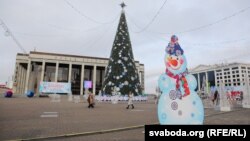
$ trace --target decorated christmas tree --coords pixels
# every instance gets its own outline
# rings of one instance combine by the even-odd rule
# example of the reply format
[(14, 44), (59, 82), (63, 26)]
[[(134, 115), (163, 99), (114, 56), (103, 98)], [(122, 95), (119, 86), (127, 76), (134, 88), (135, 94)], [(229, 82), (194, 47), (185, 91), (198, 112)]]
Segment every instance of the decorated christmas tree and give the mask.
[(108, 65), (106, 71), (105, 78), (102, 87), (102, 93), (107, 94), (111, 94), (115, 89), (117, 93), (118, 94), (124, 95), (130, 93), (131, 91), (134, 95), (138, 95), (142, 94), (139, 79), (138, 72), (136, 68), (133, 54), (132, 47), (130, 39), (127, 25), (124, 10), (125, 4), (123, 3), (120, 5), (122, 6), (122, 10), (120, 19), (118, 27), (114, 41)]

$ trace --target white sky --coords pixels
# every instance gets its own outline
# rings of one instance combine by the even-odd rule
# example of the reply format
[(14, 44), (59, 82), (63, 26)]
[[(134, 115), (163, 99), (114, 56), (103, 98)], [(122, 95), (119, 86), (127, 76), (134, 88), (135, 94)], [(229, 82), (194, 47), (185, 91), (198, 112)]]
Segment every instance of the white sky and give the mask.
[[(164, 50), (169, 41), (170, 35), (175, 34), (179, 37), (179, 43), (184, 50), (188, 63), (188, 68), (192, 68), (200, 64), (210, 65), (215, 64), (237, 62), (250, 63), (250, 0), (168, 0), (162, 8), (162, 6), (165, 0), (124, 0), (127, 6), (125, 10), (135, 60), (139, 61), (145, 65), (145, 75), (146, 93), (150, 93), (155, 92), (158, 76), (165, 71), (165, 67), (163, 59), (165, 54)], [(123, 0), (0, 0), (0, 17), (23, 47), (27, 52), (33, 51), (35, 47), (37, 51), (59, 53), (77, 55), (103, 57), (109, 57), (117, 28), (121, 11), (120, 4)], [(10, 36), (6, 36), (5, 30), (0, 26), (0, 66), (1, 70), (0, 77), (0, 82), (8, 81), (9, 77), (14, 73), (15, 58), (17, 53), (23, 53)], [(180, 33), (194, 28), (198, 29), (191, 32)], [(146, 26), (149, 27), (142, 31)], [(156, 13), (158, 14), (154, 20)], [(199, 29), (196, 28), (203, 27)]]

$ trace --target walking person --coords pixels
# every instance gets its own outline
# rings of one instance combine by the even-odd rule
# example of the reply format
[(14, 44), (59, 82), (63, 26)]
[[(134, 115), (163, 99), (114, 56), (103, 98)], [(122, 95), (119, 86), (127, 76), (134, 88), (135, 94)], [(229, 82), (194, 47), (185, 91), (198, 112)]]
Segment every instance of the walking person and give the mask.
[(132, 106), (132, 109), (134, 109), (133, 100), (132, 102), (133, 98), (133, 93), (129, 92), (128, 99), (128, 104), (126, 108), (127, 109), (129, 109), (130, 105)]
[(94, 95), (90, 92), (89, 91), (89, 95), (87, 100), (89, 105), (88, 108), (94, 108)]
[(214, 94), (213, 99), (212, 98), (213, 105), (216, 104), (218, 104), (218, 94), (219, 96), (217, 89)]

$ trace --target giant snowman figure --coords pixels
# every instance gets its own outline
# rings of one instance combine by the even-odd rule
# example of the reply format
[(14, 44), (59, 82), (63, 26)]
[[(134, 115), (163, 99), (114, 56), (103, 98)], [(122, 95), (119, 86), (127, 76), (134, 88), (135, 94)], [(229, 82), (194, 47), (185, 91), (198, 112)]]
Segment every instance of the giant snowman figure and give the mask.
[(165, 61), (166, 69), (165, 73), (161, 75), (158, 81), (158, 84), (162, 93), (159, 100), (158, 107), (158, 117), (160, 124), (164, 125), (167, 124), (203, 124), (204, 116), (204, 110), (202, 102), (200, 98), (194, 90), (197, 86), (197, 81), (193, 75), (188, 74), (187, 67), (187, 62), (183, 50), (180, 46), (178, 42), (178, 38), (174, 35), (173, 35), (170, 42), (166, 48)]

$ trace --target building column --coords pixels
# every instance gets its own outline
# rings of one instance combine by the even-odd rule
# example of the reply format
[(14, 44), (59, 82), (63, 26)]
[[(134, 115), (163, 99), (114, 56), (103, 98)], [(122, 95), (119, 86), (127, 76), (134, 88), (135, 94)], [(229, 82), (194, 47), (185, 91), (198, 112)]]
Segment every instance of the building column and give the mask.
[(21, 86), (22, 86), (21, 89), (20, 93), (24, 93), (23, 94), (25, 93), (25, 88), (26, 76), (27, 70), (26, 72), (23, 66), (22, 69), (22, 77), (21, 78), (25, 81), (22, 81)]
[[(237, 67), (239, 68), (239, 77), (240, 81), (239, 82), (236, 80), (238, 86), (238, 83), (240, 83), (240, 87), (241, 85), (242, 87), (244, 82), (242, 81), (244, 77), (242, 77), (242, 73), (243, 75), (242, 71), (241, 66)], [(237, 77), (237, 79), (238, 79), (238, 78)]]
[(104, 68), (104, 73), (106, 76), (107, 67), (109, 66), (104, 66), (105, 70)]
[(93, 70), (94, 71), (93, 76), (93, 93), (95, 96), (96, 90), (96, 70), (97, 68), (95, 63)]
[(43, 82), (44, 76), (45, 64), (45, 60), (43, 60), (42, 65), (41, 73), (41, 77), (40, 82)]
[[(19, 67), (21, 68), (21, 80), (25, 80), (26, 75), (25, 77), (25, 71), (23, 67)], [(25, 82), (23, 81), (21, 81), (20, 93), (25, 93), (24, 90), (25, 92), (24, 88), (25, 86)]]
[(29, 59), (27, 68), (26, 77), (25, 86), (25, 90), (24, 92), (25, 94), (28, 90), (29, 82), (29, 78), (31, 67), (31, 60)]
[(69, 66), (68, 79), (68, 83), (71, 83), (71, 79), (72, 71), (72, 63), (70, 61)]
[(221, 84), (225, 86), (225, 80), (224, 75), (225, 77), (224, 72), (224, 68), (222, 69), (221, 70), (222, 76), (221, 74), (222, 77), (221, 82), (218, 84), (222, 85)]
[(72, 85), (71, 84), (73, 83), (71, 83), (72, 69), (72, 63), (70, 61), (69, 65), (68, 78), (68, 83), (70, 83), (71, 87), (71, 93), (68, 93), (72, 95)]
[(58, 73), (59, 63), (57, 60), (56, 64), (55, 77), (55, 82), (57, 82), (58, 77)]
[(137, 68), (137, 72), (139, 79), (138, 77), (140, 83), (140, 72), (139, 68)]
[(217, 74), (216, 70), (213, 70), (214, 72), (215, 83), (215, 87), (217, 87)]
[(12, 83), (17, 85), (13, 85), (14, 87), (13, 86), (13, 91), (14, 93), (18, 93), (19, 94), (20, 93), (18, 89), (19, 89), (20, 83), (18, 79), (19, 79), (21, 70), (20, 69), (20, 65), (18, 64), (21, 64), (16, 62), (15, 67), (14, 73), (15, 77), (14, 75), (14, 81), (13, 82), (15, 83)]
[(84, 66), (86, 65), (82, 64), (81, 73), (81, 82), (80, 86), (81, 84), (80, 89), (80, 95), (83, 95), (83, 90), (84, 86), (83, 88), (84, 84)]
[(230, 86), (233, 86), (233, 80), (232, 67), (229, 69), (230, 73)]
[(20, 91), (21, 81), (20, 82), (21, 78), (20, 80), (21, 74), (21, 70), (20, 63), (16, 63), (15, 69), (16, 67), (14, 74), (15, 72), (15, 78), (16, 78), (15, 82), (17, 85), (15, 86), (16, 90), (15, 88), (15, 93), (18, 93), (19, 95)]
[[(247, 72), (250, 71), (250, 69), (248, 69), (248, 67), (246, 68), (246, 77), (248, 79), (248, 82), (250, 81), (250, 74)], [(250, 85), (249, 83), (247, 85)], [(246, 84), (245, 84), (246, 85)]]
[(206, 90), (205, 90), (208, 95), (209, 90), (208, 83), (208, 72), (206, 70), (205, 75), (205, 81), (206, 79), (205, 86)]
[(19, 75), (21, 75), (17, 78), (19, 79), (21, 79), (17, 81), (19, 86), (18, 87), (18, 94), (25, 93), (23, 92), (24, 88), (23, 90), (24, 84), (25, 83), (21, 80), (25, 80), (24, 75), (24, 69), (20, 64), (19, 62), (18, 69), (20, 70), (18, 74)]
[(142, 71), (140, 71), (139, 74), (139, 81), (141, 85), (142, 83)]
[(200, 91), (200, 77), (199, 73), (197, 74), (198, 80), (198, 91)]

